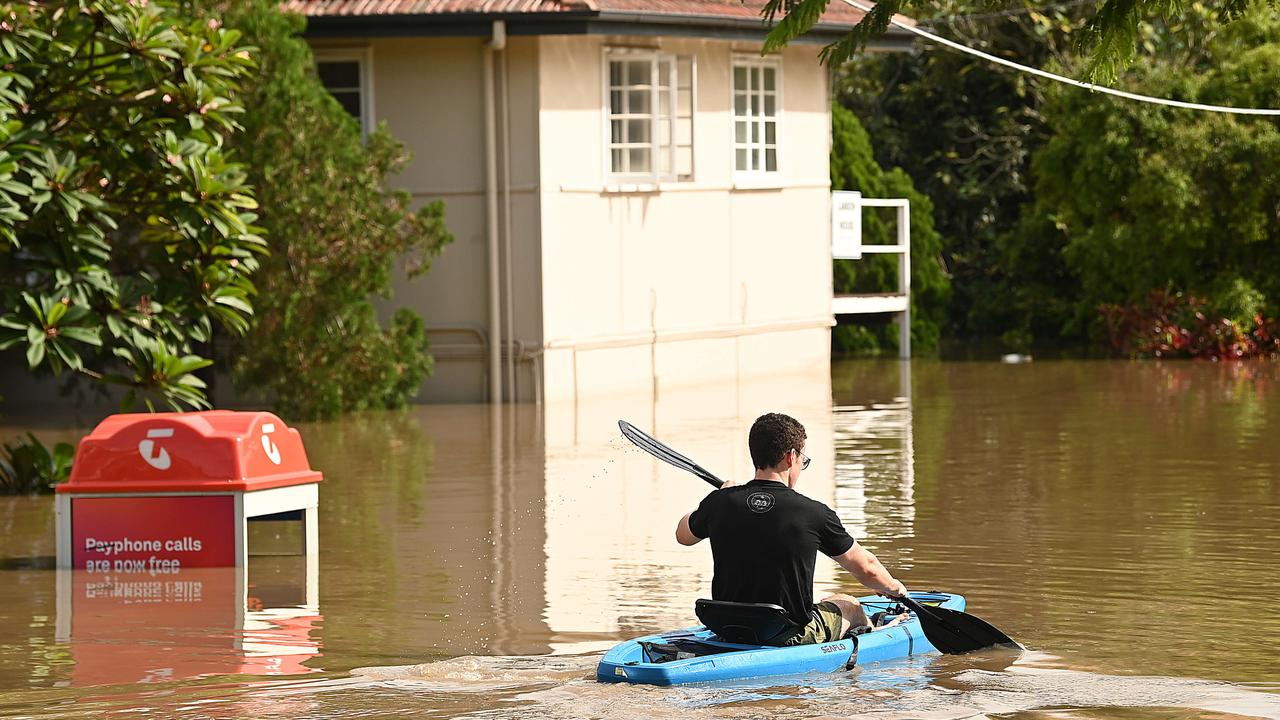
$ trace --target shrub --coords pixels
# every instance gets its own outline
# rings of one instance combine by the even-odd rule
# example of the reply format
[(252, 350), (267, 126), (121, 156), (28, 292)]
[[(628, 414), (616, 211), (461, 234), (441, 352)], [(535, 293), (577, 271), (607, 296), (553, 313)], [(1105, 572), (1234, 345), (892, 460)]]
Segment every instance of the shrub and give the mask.
[(371, 299), (391, 296), (391, 277), (406, 257), (410, 277), (422, 275), (452, 238), (444, 224), (444, 207), (438, 200), (411, 211), (408, 192), (387, 190), (388, 182), (410, 159), (402, 146), (381, 126), (364, 139), (357, 121), (326, 91), (316, 75), (313, 53), (300, 35), (306, 23), (301, 16), (282, 13), (274, 0), (215, 3), (210, 9), (225, 8), (221, 18), (260, 48), (260, 74), (245, 87), (246, 103), (254, 110), (243, 119), (245, 130), (236, 147), (246, 160), (263, 208), (260, 223), (270, 234), (273, 254), (259, 271), (259, 305), (270, 308), (247, 335), (232, 344), (233, 376), (239, 388), (269, 395), (280, 412), (296, 418), (316, 418), (369, 408), (398, 407), (414, 396), (433, 367), (422, 319), (408, 308), (395, 311), (387, 327), (380, 321)]
[(251, 49), (240, 44), (238, 33), (184, 16), (172, 1), (148, 2), (51, 0), (47, 2), (5, 3), (0, 32), (0, 348), (21, 351), (33, 373), (71, 376), (124, 386), (126, 408), (139, 399), (151, 410), (159, 403), (176, 409), (207, 407), (203, 382), (193, 372), (210, 364), (206, 350), (215, 326), (234, 334), (246, 331), (252, 312), (252, 276), (265, 245), (254, 224), (256, 203), (243, 168), (226, 146), (242, 110), (237, 84), (253, 67)]
[(71, 444), (63, 442), (57, 443), (51, 448), (43, 444), (34, 434), (28, 433), (26, 440), (4, 444), (0, 449), (0, 494), (23, 494), (51, 492), (55, 486), (69, 477), (75, 450)]
[(1207, 312), (1208, 302), (1196, 296), (1164, 290), (1153, 290), (1144, 303), (1123, 306), (1105, 305), (1100, 308), (1112, 348), (1118, 353), (1132, 357), (1173, 358), (1196, 358), (1216, 360), (1234, 360), (1259, 357), (1274, 357), (1280, 355), (1280, 327), (1274, 319), (1266, 319), (1258, 312), (1245, 323)]

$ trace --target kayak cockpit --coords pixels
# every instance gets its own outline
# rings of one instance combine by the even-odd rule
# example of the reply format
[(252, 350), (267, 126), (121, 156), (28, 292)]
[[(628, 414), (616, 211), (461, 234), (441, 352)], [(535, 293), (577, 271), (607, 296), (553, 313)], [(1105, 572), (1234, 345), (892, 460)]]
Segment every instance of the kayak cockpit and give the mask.
[(668, 639), (661, 639), (650, 641), (638, 641), (646, 662), (658, 664), (743, 650), (745, 646), (734, 645), (689, 637), (679, 637)]

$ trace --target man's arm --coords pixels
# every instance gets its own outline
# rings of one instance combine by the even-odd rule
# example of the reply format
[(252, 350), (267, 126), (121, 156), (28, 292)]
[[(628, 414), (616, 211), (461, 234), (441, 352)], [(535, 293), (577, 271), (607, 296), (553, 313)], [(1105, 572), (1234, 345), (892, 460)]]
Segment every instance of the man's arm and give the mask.
[(832, 558), (852, 574), (860, 583), (882, 594), (893, 597), (898, 597), (906, 594), (905, 585), (896, 579), (892, 575), (880, 562), (875, 555), (855, 542), (849, 550)]
[(703, 539), (694, 534), (690, 528), (689, 524), (692, 513), (687, 513), (679, 520), (676, 530), (676, 539), (681, 545), (690, 546), (695, 545)]

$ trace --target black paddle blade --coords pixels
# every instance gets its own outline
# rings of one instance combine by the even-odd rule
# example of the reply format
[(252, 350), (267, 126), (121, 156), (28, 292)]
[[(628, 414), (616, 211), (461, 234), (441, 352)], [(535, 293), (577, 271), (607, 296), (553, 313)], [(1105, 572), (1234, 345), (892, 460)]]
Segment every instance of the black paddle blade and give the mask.
[(926, 606), (909, 597), (897, 599), (914, 612), (920, 620), (924, 634), (936, 649), (945, 654), (962, 654), (998, 645), (1021, 646), (1000, 630), (978, 617), (959, 611), (940, 607)]
[(688, 458), (677, 452), (636, 427), (625, 420), (619, 420), (618, 425), (623, 435), (636, 446), (652, 455), (658, 459), (674, 466), (692, 473), (717, 488), (723, 485), (723, 481)]

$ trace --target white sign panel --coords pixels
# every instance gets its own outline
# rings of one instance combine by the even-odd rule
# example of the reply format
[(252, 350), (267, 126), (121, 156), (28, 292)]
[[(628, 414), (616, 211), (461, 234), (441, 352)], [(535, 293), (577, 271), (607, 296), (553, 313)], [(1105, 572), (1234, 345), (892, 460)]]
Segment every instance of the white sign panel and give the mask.
[(857, 191), (833, 191), (831, 208), (832, 216), (832, 259), (860, 259), (862, 255), (861, 208), (861, 193)]

